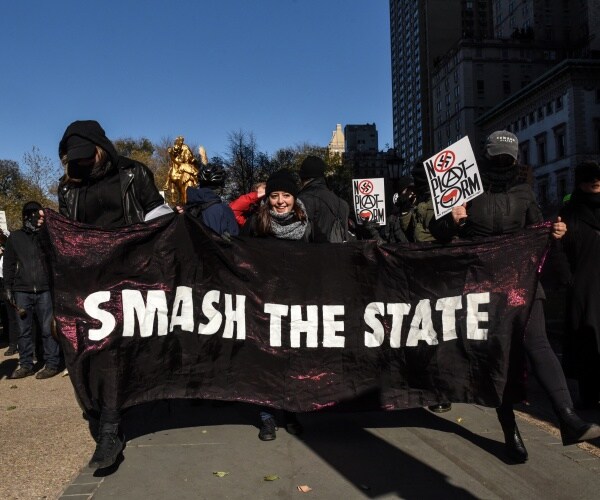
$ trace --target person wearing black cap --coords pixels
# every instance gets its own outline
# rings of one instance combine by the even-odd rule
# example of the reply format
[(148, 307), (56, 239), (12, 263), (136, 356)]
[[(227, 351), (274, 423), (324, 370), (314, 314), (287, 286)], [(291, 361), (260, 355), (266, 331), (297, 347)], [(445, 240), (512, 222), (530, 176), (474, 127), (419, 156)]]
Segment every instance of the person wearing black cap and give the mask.
[[(451, 213), (431, 223), (430, 228), (433, 235), (441, 241), (448, 241), (454, 237), (481, 237), (514, 233), (529, 225), (542, 222), (543, 216), (530, 186), (519, 179), (518, 154), (518, 138), (510, 132), (503, 130), (489, 134), (484, 147), (484, 158), (479, 165), (485, 192), (465, 205), (453, 208)], [(582, 421), (574, 411), (571, 396), (560, 364), (547, 339), (543, 306), (544, 292), (539, 284), (524, 334), (523, 346), (535, 376), (551, 401), (555, 413), (559, 421), (562, 440), (564, 445), (600, 437), (600, 426)], [(505, 438), (505, 453), (510, 460), (521, 463), (528, 459), (528, 454), (517, 427), (512, 403), (521, 395), (516, 395), (510, 379), (507, 383), (502, 402), (496, 410)], [(567, 233), (567, 227), (560, 217), (552, 224), (551, 237), (557, 241)], [(511, 367), (520, 368), (520, 359), (511, 355)], [(516, 353), (520, 346), (514, 346)]]
[(298, 198), (304, 203), (309, 218), (313, 225), (314, 235), (314, 242), (342, 242), (348, 240), (348, 227), (349, 207), (347, 203), (328, 189), (325, 178), (325, 163), (321, 158), (310, 155), (305, 158), (301, 165), (299, 173), (302, 184), (302, 188), (298, 194)]
[(564, 339), (563, 362), (566, 371), (578, 381), (579, 403), (580, 407), (586, 409), (600, 409), (600, 307), (600, 268), (597, 261), (600, 254), (600, 166), (597, 161), (588, 160), (577, 165), (575, 169), (575, 189), (560, 215), (570, 229), (561, 241), (571, 272), (567, 297), (566, 332)]
[(60, 181), (58, 193), (60, 213), (74, 220), (101, 227), (120, 227), (147, 220), (149, 214), (164, 207), (164, 201), (155, 185), (152, 172), (143, 164), (120, 155), (98, 122), (93, 120), (85, 120), (72, 122), (67, 128), (59, 144), (59, 157), (65, 166), (66, 174)]
[[(153, 174), (144, 164), (120, 155), (98, 122), (93, 120), (74, 121), (67, 127), (59, 144), (59, 156), (65, 167), (66, 173), (59, 182), (58, 196), (60, 213), (75, 221), (106, 228), (116, 228), (143, 222), (159, 215), (173, 212), (165, 203), (154, 182)], [(105, 468), (114, 464), (124, 445), (124, 438), (120, 431), (121, 410), (117, 401), (117, 370), (110, 370), (111, 358), (104, 351), (98, 351), (89, 360), (90, 370), (104, 375), (97, 396), (97, 407), (94, 413), (85, 414), (97, 445), (89, 464), (93, 468)]]
[(43, 342), (45, 367), (35, 375), (37, 379), (47, 379), (60, 373), (60, 350), (58, 344), (51, 334), (52, 310), (49, 275), (38, 239), (38, 233), (43, 221), (42, 207), (38, 202), (32, 201), (25, 204), (22, 209), (23, 221), (22, 229), (12, 232), (7, 240), (3, 266), (6, 299), (22, 312), (18, 316), (18, 324), (19, 334), (18, 341), (19, 367), (11, 374), (10, 379), (23, 378), (34, 374), (33, 365), (34, 345), (32, 333), (33, 315), (37, 316)]

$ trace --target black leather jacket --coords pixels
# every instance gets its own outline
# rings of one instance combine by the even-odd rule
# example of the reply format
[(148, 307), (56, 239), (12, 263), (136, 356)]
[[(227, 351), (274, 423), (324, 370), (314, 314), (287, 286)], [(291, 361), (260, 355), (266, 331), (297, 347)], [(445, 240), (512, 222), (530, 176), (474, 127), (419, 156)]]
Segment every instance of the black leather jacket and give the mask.
[[(164, 203), (154, 183), (153, 174), (145, 165), (125, 157), (119, 157), (117, 166), (119, 175), (124, 221), (124, 226), (144, 221), (145, 214)], [(59, 210), (61, 214), (73, 220), (77, 220), (79, 197), (79, 184), (63, 180), (60, 185), (58, 194), (59, 202)]]
[[(104, 225), (98, 219), (105, 221), (111, 227), (129, 225), (135, 223), (143, 222), (145, 215), (165, 202), (155, 186), (152, 172), (143, 164), (129, 158), (119, 155), (113, 144), (106, 136), (104, 131), (98, 122), (91, 120), (73, 122), (68, 126), (59, 145), (59, 155), (62, 159), (66, 155), (68, 139), (72, 136), (78, 136), (86, 139), (103, 149), (108, 156), (110, 163), (110, 169), (117, 169), (119, 177), (121, 205), (118, 213), (107, 214), (105, 209), (101, 214), (93, 214), (85, 220), (79, 221), (94, 225)], [(66, 176), (61, 179), (58, 190), (59, 210), (61, 214), (73, 220), (78, 220), (78, 213), (86, 212), (84, 202), (80, 200), (80, 191), (85, 191), (87, 185), (67, 179)], [(96, 183), (96, 187), (110, 189), (110, 195), (116, 198), (114, 191), (116, 184), (106, 185), (101, 177)]]

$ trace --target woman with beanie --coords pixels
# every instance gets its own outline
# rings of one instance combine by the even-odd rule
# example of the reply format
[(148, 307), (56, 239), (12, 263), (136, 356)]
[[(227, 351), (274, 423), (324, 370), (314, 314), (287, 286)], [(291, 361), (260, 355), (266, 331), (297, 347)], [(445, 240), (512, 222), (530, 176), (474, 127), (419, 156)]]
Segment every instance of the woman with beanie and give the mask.
[[(487, 138), (483, 158), (478, 161), (485, 191), (466, 206), (454, 207), (451, 213), (431, 222), (430, 229), (435, 239), (448, 241), (454, 237), (481, 237), (514, 233), (529, 225), (542, 222), (543, 217), (530, 186), (519, 180), (518, 151), (518, 138), (508, 131), (495, 131)], [(536, 377), (552, 403), (554, 411), (559, 421), (562, 440), (564, 445), (600, 437), (600, 426), (584, 422), (575, 414), (571, 397), (562, 368), (547, 339), (543, 306), (544, 293), (539, 284), (524, 333), (523, 346)], [(522, 464), (527, 460), (528, 454), (517, 427), (512, 403), (518, 399), (511, 389), (511, 374), (501, 404), (496, 410), (505, 438), (505, 451), (509, 459)], [(553, 225), (551, 234), (554, 239), (561, 239), (568, 229), (559, 217)], [(522, 364), (514, 357), (511, 361), (513, 368)], [(514, 346), (518, 356), (520, 346)]]
[[(248, 219), (242, 230), (242, 236), (247, 235), (259, 237), (272, 237), (284, 240), (311, 242), (311, 226), (304, 205), (297, 197), (298, 187), (291, 173), (286, 170), (280, 170), (270, 176), (266, 183), (265, 196), (257, 212)], [(259, 439), (267, 441), (276, 439), (277, 422), (274, 416), (267, 407), (261, 409)], [(303, 430), (294, 413), (283, 411), (285, 429), (291, 434), (299, 435)]]
[(291, 173), (286, 170), (280, 170), (271, 175), (267, 181), (264, 198), (255, 214), (248, 219), (242, 230), (242, 235), (246, 235), (264, 237), (269, 236), (281, 239), (292, 240), (312, 241), (311, 237), (312, 232), (304, 204), (297, 198), (298, 187)]

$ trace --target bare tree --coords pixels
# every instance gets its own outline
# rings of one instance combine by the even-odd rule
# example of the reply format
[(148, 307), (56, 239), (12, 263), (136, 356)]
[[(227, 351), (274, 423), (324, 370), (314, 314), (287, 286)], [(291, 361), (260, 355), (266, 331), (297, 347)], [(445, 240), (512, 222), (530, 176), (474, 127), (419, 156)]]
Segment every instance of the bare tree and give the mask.
[(42, 195), (44, 199), (57, 203), (57, 190), (59, 178), (64, 174), (62, 165), (41, 154), (40, 150), (37, 146), (33, 146), (31, 152), (23, 154), (23, 162), (26, 166), (24, 171), (24, 175)]

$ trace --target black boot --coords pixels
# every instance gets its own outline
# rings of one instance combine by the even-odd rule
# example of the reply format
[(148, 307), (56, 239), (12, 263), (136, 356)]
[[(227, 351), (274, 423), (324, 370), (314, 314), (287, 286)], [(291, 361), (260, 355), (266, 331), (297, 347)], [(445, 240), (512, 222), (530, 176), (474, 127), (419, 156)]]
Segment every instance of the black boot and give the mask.
[(556, 411), (559, 420), (562, 443), (565, 446), (579, 442), (590, 440), (600, 437), (600, 426), (592, 423), (585, 422), (576, 414), (572, 408), (561, 408)]
[(124, 446), (124, 439), (119, 431), (119, 423), (101, 423), (98, 434), (98, 439), (95, 451), (89, 463), (89, 467), (97, 469), (103, 469), (112, 466), (116, 461)]
[(515, 417), (512, 405), (508, 404), (503, 404), (496, 409), (499, 422), (500, 422), (504, 435), (505, 441), (505, 455), (511, 460), (517, 463), (525, 463), (528, 459), (528, 453), (522, 439), (515, 420)]
[(517, 426), (516, 423), (511, 426), (502, 426), (505, 439), (505, 452), (508, 458), (518, 463), (525, 463), (528, 459), (528, 453), (526, 449)]

